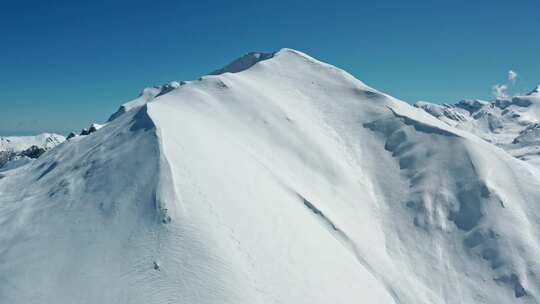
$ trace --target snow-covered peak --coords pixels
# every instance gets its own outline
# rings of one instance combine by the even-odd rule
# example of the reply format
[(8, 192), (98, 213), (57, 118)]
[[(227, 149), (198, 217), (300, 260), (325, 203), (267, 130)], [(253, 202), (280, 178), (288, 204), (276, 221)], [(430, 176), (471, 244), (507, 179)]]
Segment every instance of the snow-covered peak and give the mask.
[(462, 100), (455, 104), (456, 107), (459, 107), (464, 109), (471, 113), (475, 112), (486, 106), (489, 102), (481, 100), (475, 99), (464, 99), (466, 100)]
[(164, 84), (160, 86), (148, 87), (143, 90), (136, 99), (132, 100), (121, 105), (119, 109), (109, 117), (108, 122), (112, 121), (121, 115), (131, 110), (139, 108), (143, 106), (147, 103), (158, 97), (168, 93), (186, 83), (182, 81), (171, 81), (171, 82)]
[(217, 75), (225, 73), (237, 73), (245, 70), (251, 67), (257, 63), (261, 61), (269, 59), (273, 57), (275, 53), (251, 52), (246, 54), (233, 61), (224, 67), (208, 74), (211, 75)]
[[(348, 73), (331, 65), (320, 61), (302, 52), (288, 48), (283, 48), (276, 52), (265, 53), (263, 52), (251, 52), (244, 55), (233, 61), (224, 67), (214, 71), (205, 76), (201, 77), (199, 81), (210, 78), (221, 76), (226, 73), (235, 73), (247, 72), (260, 62), (265, 62), (269, 63), (264, 67), (271, 67), (277, 72), (293, 75), (307, 69), (319, 71), (324, 70), (328, 71), (343, 78), (346, 78), (347, 82), (353, 82), (357, 88), (363, 91), (363, 94), (368, 94), (373, 98), (377, 95), (383, 94), (367, 86), (357, 79)], [(158, 86), (145, 88), (141, 94), (135, 99), (124, 104), (114, 113), (110, 117), (107, 121), (111, 121), (123, 114), (134, 109), (138, 109), (146, 104), (187, 84), (194, 83), (198, 81), (173, 81), (166, 84)]]
[(539, 254), (540, 182), (538, 170), (471, 134), (439, 120), (421, 109), (428, 108), (451, 121), (460, 117), (488, 122), (503, 109), (487, 104), (472, 113), (460, 106), (419, 104), (421, 110), (365, 85), (348, 73), (295, 50), (285, 49), (242, 70), (206, 76), (199, 80), (149, 90), (97, 132), (66, 142), (23, 169), (0, 176), (0, 220), (3, 224), (0, 245), (0, 295), (8, 303), (142, 303), (181, 302), (198, 304), (221, 303), (478, 303), (536, 303), (540, 293), (538, 258)]
[[(283, 48), (278, 51), (269, 53), (261, 52), (250, 52), (234, 60), (223, 68), (214, 71), (208, 74), (211, 75), (218, 75), (226, 73), (237, 73), (245, 71), (256, 65), (256, 64), (267, 60), (269, 61), (278, 62), (282, 64), (286, 63), (305, 64), (313, 64), (330, 68), (344, 72), (331, 65), (320, 61), (300, 51), (288, 48)], [(294, 68), (291, 67), (288, 72), (295, 73)]]

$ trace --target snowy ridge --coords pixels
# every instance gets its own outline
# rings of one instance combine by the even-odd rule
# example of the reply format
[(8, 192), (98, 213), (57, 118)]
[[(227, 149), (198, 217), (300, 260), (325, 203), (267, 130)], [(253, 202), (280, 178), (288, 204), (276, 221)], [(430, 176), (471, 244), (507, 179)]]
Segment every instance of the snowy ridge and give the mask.
[(152, 87), (150, 88), (145, 88), (139, 96), (139, 97), (133, 100), (122, 105), (116, 112), (112, 114), (108, 121), (109, 122), (115, 119), (121, 115), (135, 108), (138, 108), (144, 105), (161, 93), (161, 87)]
[[(108, 303), (122, 301), (122, 293), (104, 288), (114, 286), (120, 290), (127, 290), (139, 280), (143, 280), (147, 275), (127, 272), (146, 259), (148, 264), (157, 259), (153, 251), (159, 247), (160, 222), (162, 217), (159, 206), (156, 183), (159, 179), (159, 154), (154, 125), (147, 115), (144, 108), (123, 116), (91, 136), (75, 138), (19, 170), (7, 172), (1, 181), (2, 187), (0, 222), (7, 231), (0, 237), (1, 253), (4, 262), (0, 267), (0, 273), (3, 282), (0, 291), (6, 301), (24, 303), (30, 301), (57, 303), (102, 301)], [(139, 287), (131, 293), (143, 302), (150, 290)], [(9, 191), (29, 182), (35, 185), (20, 191)], [(61, 275), (73, 267), (77, 270), (75, 276)], [(46, 208), (38, 208), (44, 201), (49, 203)], [(7, 250), (6, 243), (15, 245)], [(36, 284), (31, 288), (26, 288), (27, 284)]]
[(316, 303), (537, 303), (539, 294), (540, 210), (534, 202), (540, 200), (540, 171), (480, 138), (370, 87), (344, 71), (295, 50), (283, 49), (264, 60), (193, 81), (149, 90), (115, 114), (107, 124), (89, 136), (75, 137), (29, 165), (6, 173), (0, 180), (0, 224), (6, 231), (0, 235), (0, 292), (9, 303), (26, 303), (31, 300), (46, 303)]
[(217, 75), (229, 72), (230, 73), (237, 73), (245, 70), (249, 68), (259, 62), (265, 60), (272, 58), (274, 55), (274, 53), (251, 52), (239, 58), (222, 68), (214, 71), (209, 74), (212, 75)]

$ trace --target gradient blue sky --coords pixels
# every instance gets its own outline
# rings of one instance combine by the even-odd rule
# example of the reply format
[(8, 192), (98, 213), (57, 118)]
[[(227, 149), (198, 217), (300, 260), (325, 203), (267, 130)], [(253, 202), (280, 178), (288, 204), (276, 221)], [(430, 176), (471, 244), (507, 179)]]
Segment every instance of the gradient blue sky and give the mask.
[(136, 97), (143, 88), (173, 80), (194, 79), (225, 64), (246, 52), (256, 50), (271, 51), (286, 47), (298, 49), (324, 61), (345, 69), (369, 85), (407, 101), (427, 100), (441, 102), (456, 101), (463, 98), (490, 98), (492, 85), (504, 82), (508, 71), (512, 69), (520, 73), (514, 91), (526, 91), (540, 82), (540, 0), (496, 1), (463, 1), (233, 1), (17, 1), (5, 0), (0, 6), (0, 134), (77, 130), (95, 121), (103, 121), (124, 102)]

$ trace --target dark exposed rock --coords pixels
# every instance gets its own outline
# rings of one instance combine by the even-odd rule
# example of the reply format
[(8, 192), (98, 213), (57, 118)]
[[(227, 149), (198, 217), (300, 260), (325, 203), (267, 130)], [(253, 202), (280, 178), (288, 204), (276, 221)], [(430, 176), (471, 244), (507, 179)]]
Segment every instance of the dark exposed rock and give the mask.
[(88, 135), (95, 132), (99, 129), (99, 125), (95, 124), (92, 124), (89, 128), (85, 128), (81, 131), (80, 135), (83, 136)]
[(77, 136), (74, 132), (72, 132), (68, 134), (67, 138), (68, 140)]
[(116, 112), (111, 115), (107, 121), (108, 122), (109, 122), (115, 119), (123, 114), (127, 111), (125, 106), (121, 105), (119, 108)]
[(34, 145), (29, 148), (21, 152), (20, 155), (28, 157), (34, 159), (36, 159), (42, 155), (42, 154), (47, 151), (43, 148)]

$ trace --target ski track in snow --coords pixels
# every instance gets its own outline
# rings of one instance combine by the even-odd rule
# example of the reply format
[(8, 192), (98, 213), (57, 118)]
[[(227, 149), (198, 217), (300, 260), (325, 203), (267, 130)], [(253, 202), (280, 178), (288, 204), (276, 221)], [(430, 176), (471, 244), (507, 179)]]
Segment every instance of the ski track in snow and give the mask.
[(347, 234), (334, 224), (332, 220), (325, 216), (323, 212), (321, 211), (313, 204), (301, 195), (297, 193), (298, 196), (305, 206), (307, 208), (314, 214), (334, 237), (357, 259), (358, 263), (368, 270), (372, 275), (384, 285), (387, 291), (391, 294), (393, 298), (395, 303), (400, 304), (399, 298), (394, 290), (391, 285), (387, 283), (383, 277), (372, 267), (368, 264), (364, 257), (360, 254), (355, 243), (351, 240)]

